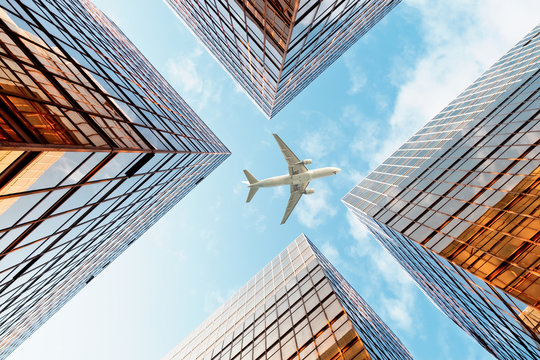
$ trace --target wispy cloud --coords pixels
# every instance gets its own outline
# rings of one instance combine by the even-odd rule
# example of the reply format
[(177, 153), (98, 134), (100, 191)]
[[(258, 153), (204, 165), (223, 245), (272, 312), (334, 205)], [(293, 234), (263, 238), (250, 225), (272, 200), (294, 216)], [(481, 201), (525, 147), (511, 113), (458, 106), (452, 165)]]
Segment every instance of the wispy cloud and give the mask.
[(330, 200), (332, 196), (332, 193), (326, 183), (320, 182), (318, 184), (314, 194), (310, 195), (304, 195), (295, 209), (296, 215), (300, 223), (310, 228), (315, 228), (326, 220), (335, 215), (337, 211), (335, 207), (331, 204)]
[(354, 95), (358, 93), (364, 87), (367, 82), (367, 77), (363, 70), (356, 59), (353, 52), (347, 52), (344, 58), (344, 63), (348, 71), (349, 75), (350, 86), (347, 92), (350, 95)]
[(301, 141), (300, 146), (303, 153), (315, 160), (319, 160), (329, 155), (334, 149), (335, 145), (343, 135), (341, 128), (340, 130), (338, 119), (330, 118), (320, 113), (314, 112), (304, 113), (304, 117), (309, 117), (317, 120), (313, 122), (319, 124), (316, 129), (310, 129), (306, 131)]
[(324, 242), (320, 248), (321, 251), (324, 255), (331, 263), (335, 265), (340, 262), (341, 262), (341, 257), (339, 252), (337, 248), (329, 242)]
[(355, 135), (350, 145), (350, 149), (359, 156), (363, 159), (367, 160), (372, 159), (373, 149), (377, 149), (381, 141), (381, 128), (378, 122), (373, 120), (366, 120), (363, 124), (360, 131)]
[(283, 186), (279, 186), (274, 188), (273, 189), (272, 199), (281, 198), (285, 196), (287, 187)]
[(208, 229), (204, 229), (200, 231), (198, 240), (203, 244), (204, 244), (204, 248), (207, 254), (211, 256), (215, 257), (219, 255), (219, 246), (217, 240), (219, 238), (216, 233), (212, 230)]
[(388, 157), (393, 151), (477, 78), (484, 71), (508, 50), (516, 42), (536, 25), (540, 11), (540, 2), (534, 0), (522, 1), (517, 6), (515, 2), (487, 0), (474, 2), (463, 0), (447, 2), (436, 2), (425, 0), (411, 0), (407, 4), (414, 11), (419, 12), (423, 30), (426, 53), (411, 67), (405, 68), (396, 60), (400, 70), (392, 72), (400, 76), (393, 81), (399, 88), (396, 104), (389, 121), (390, 131), (385, 140), (380, 145), (372, 165), (376, 165)]
[(236, 288), (231, 288), (225, 291), (213, 290), (205, 295), (203, 307), (205, 312), (208, 314), (215, 312), (221, 305), (235, 294), (239, 290)]
[(260, 211), (257, 207), (253, 206), (247, 206), (246, 210), (243, 214), (243, 218), (250, 222), (256, 230), (260, 233), (264, 232), (266, 229), (267, 220), (267, 216)]
[(312, 111), (303, 112), (303, 117), (309, 118), (311, 123), (316, 124), (317, 128), (307, 128), (300, 143), (301, 150), (308, 156), (313, 157), (314, 160), (319, 160), (328, 157), (333, 157), (334, 153), (341, 149), (339, 144), (343, 143), (349, 135), (349, 130), (364, 126), (365, 120), (363, 115), (356, 105), (346, 105), (341, 109), (341, 113), (333, 114), (332, 116), (328, 116), (320, 112)]
[[(419, 14), (424, 36), (425, 51), (412, 66), (406, 68), (400, 60), (395, 62), (395, 69), (390, 73), (391, 81), (398, 90), (397, 98), (387, 125), (362, 121), (362, 128), (350, 145), (351, 153), (368, 162), (371, 168), (377, 166), (424, 124), (468, 86), (512, 46), (536, 25), (540, 6), (539, 1), (522, 1), (517, 6), (514, 2), (485, 0), (472, 3), (465, 0), (458, 0), (450, 2), (436, 2), (424, 0), (410, 0), (406, 5)], [(349, 230), (356, 242), (350, 253), (368, 263), (372, 271), (371, 275), (377, 291), (374, 295), (383, 309), (380, 314), (392, 325), (408, 332), (414, 332), (415, 285), (410, 277), (387, 252), (368, 235), (368, 230), (348, 213)]]
[(374, 271), (371, 275), (372, 284), (376, 284), (381, 287), (378, 292), (378, 300), (384, 309), (382, 315), (391, 321), (392, 325), (408, 332), (414, 332), (412, 313), (415, 305), (415, 286), (413, 281), (390, 254), (379, 245), (376, 242), (370, 235), (366, 227), (362, 224), (351, 214), (347, 212), (347, 218), (349, 226), (349, 232), (356, 241), (351, 251), (354, 257), (359, 257), (364, 261), (369, 263), (368, 267)]
[(410, 277), (397, 263), (393, 257), (384, 250), (377, 252), (376, 267), (382, 275), (391, 293), (383, 296), (381, 300), (386, 312), (391, 320), (396, 324), (396, 326), (409, 332), (413, 332), (413, 321), (411, 316), (412, 310), (415, 305), (415, 300), (414, 285), (413, 281)]
[(352, 166), (351, 169), (346, 172), (348, 173), (347, 177), (350, 182), (355, 185), (359, 183), (365, 178), (367, 174), (364, 172), (359, 171), (352, 169)]
[(328, 135), (321, 131), (322, 132), (311, 132), (305, 136), (301, 144), (301, 147), (304, 153), (308, 154), (311, 156), (319, 159), (327, 155), (331, 143), (327, 141)]
[(190, 54), (177, 57), (173, 59), (168, 59), (167, 66), (168, 77), (173, 85), (179, 88), (180, 95), (188, 101), (188, 103), (198, 110), (203, 110), (209, 105), (221, 102), (223, 88), (223, 84), (215, 80), (207, 70), (202, 57), (203, 51), (202, 47), (198, 46)]
[(245, 192), (247, 193), (247, 189), (246, 185), (240, 182), (239, 182), (235, 184), (232, 191), (234, 195), (239, 196), (241, 196), (242, 193)]
[(355, 172), (348, 175), (349, 179), (353, 176), (358, 180), (355, 184), (362, 180), (358, 178), (358, 169), (364, 169), (365, 167), (372, 168), (374, 164), (373, 155), (381, 145), (382, 139), (387, 136), (385, 126), (380, 119), (367, 117), (363, 115), (361, 111), (357, 106), (350, 105), (342, 108), (341, 122), (353, 125), (348, 137), (342, 141), (349, 143), (348, 148), (343, 153), (348, 154), (353, 161), (354, 166), (348, 166), (349, 172)]
[(222, 294), (221, 292), (214, 290), (207, 294), (206, 294), (204, 302), (204, 311), (209, 314), (214, 312), (219, 306), (225, 302), (225, 298)]
[(342, 111), (341, 120), (343, 122), (348, 124), (352, 124), (356, 126), (358, 126), (363, 125), (365, 121), (364, 117), (359, 108), (355, 105), (353, 105), (349, 104), (349, 105), (343, 107)]
[(168, 69), (173, 78), (174, 82), (180, 86), (183, 92), (190, 92), (201, 93), (203, 90), (203, 80), (197, 69), (196, 61), (202, 54), (202, 50), (197, 47), (189, 57), (182, 57), (175, 59), (168, 59)]

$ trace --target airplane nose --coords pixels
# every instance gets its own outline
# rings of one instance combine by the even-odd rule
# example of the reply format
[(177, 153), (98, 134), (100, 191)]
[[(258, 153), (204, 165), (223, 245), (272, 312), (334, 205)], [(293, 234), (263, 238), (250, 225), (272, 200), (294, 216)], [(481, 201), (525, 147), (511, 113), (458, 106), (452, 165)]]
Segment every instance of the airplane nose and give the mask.
[(335, 168), (334, 170), (334, 174), (336, 174), (340, 172), (342, 170), (338, 168)]

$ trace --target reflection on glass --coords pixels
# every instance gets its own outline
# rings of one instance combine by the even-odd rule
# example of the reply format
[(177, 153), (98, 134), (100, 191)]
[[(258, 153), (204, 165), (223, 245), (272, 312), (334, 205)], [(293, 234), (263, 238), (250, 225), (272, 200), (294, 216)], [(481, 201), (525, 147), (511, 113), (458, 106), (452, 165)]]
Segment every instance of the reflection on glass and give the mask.
[(356, 216), (408, 271), (424, 290), (441, 309), (494, 356), (501, 359), (540, 359), (539, 337), (534, 320), (536, 313), (525, 308), (540, 309), (540, 190), (538, 153), (539, 149), (540, 73), (540, 26), (537, 26), (487, 71), (344, 197), (343, 201)]
[(265, 354), (267, 359), (383, 359), (413, 359), (400, 341), (309, 240), (302, 234), (267, 265), (193, 332), (163, 358), (188, 360), (227, 357), (241, 360), (258, 359)]

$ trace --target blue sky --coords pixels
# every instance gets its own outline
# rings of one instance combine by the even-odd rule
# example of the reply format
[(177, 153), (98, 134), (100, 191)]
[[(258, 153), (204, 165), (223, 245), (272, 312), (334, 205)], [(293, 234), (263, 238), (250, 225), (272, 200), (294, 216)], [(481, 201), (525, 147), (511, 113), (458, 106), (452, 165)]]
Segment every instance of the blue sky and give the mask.
[[(348, 214), (340, 199), (373, 168), (440, 110), (537, 24), (540, 2), (491, 0), (404, 1), (359, 41), (272, 120), (267, 120), (168, 8), (160, 0), (95, 0), (96, 5), (112, 19), (230, 149), (233, 155), (14, 352), (10, 359), (152, 359), (161, 358), (287, 245), (302, 232), (312, 240), (398, 336), (416, 359), (491, 359), (490, 355), (434, 307), (393, 260)], [(286, 164), (272, 136), (276, 131), (300, 158), (313, 158), (313, 166), (339, 166), (343, 171), (336, 176), (312, 182), (315, 194), (303, 198), (285, 225), (279, 225), (288, 198), (287, 189), (262, 189), (248, 205), (242, 169), (249, 169), (258, 179), (286, 173)]]

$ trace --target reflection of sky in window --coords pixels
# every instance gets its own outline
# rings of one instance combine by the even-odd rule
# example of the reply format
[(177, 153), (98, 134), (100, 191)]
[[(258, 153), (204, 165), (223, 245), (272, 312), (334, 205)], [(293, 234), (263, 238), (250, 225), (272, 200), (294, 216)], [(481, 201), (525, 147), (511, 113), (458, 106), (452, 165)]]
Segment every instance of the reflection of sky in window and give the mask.
[[(0, 357), (9, 352), (58, 309), (92, 277), (101, 271), (102, 265), (111, 261), (196, 185), (196, 180), (204, 177), (228, 156), (228, 151), (219, 140), (116, 27), (86, 0), (79, 2), (5, 3), (0, 7), (12, 10), (13, 25), (7, 16), (3, 17), (11, 28), (4, 37), (14, 39), (9, 45), (11, 62), (26, 83), (9, 84), (19, 96), (16, 103), (29, 121), (28, 130), (44, 137), (35, 149), (41, 152), (36, 159), (33, 152), (20, 157), (16, 165), (25, 168), (3, 188), (3, 195), (22, 194), (0, 201), (0, 206), (4, 206), (0, 232), (0, 251), (4, 252), (0, 264), (0, 305), (1, 310), (0, 333), (9, 334), (10, 344), (1, 343)], [(143, 153), (122, 153), (127, 148), (144, 148), (151, 147), (159, 153), (153, 156)], [(36, 59), (26, 55), (17, 47), (19, 38)], [(39, 24), (31, 24), (27, 6), (43, 16), (31, 17)], [(2, 84), (15, 74), (13, 69), (5, 68)], [(66, 151), (44, 151), (50, 143), (60, 144), (53, 149)], [(103, 152), (94, 152), (86, 145), (99, 146)], [(17, 157), (13, 156), (1, 165), (10, 166)], [(31, 90), (37, 97), (24, 100)], [(203, 151), (203, 156), (189, 154)], [(165, 155), (159, 150), (172, 150)], [(50, 71), (42, 72), (42, 65)], [(75, 145), (74, 150), (64, 145)], [(28, 222), (34, 223), (10, 228)]]
[[(409, 359), (407, 352), (382, 321), (316, 249), (312, 248), (306, 237), (301, 235), (254, 276), (217, 310), (170, 352), (165, 359), (197, 359), (227, 354), (233, 357), (243, 349), (243, 354), (252, 354), (254, 359), (264, 354), (276, 354), (277, 358), (287, 359), (298, 353), (303, 359), (319, 355), (325, 359), (337, 354), (353, 357), (367, 352), (374, 357), (378, 355), (385, 359)], [(343, 301), (354, 303), (358, 309), (343, 308)], [(357, 311), (350, 317), (349, 310)], [(351, 321), (355, 322), (356, 332)]]
[[(396, 5), (399, 1), (390, 2), (382, 1), (373, 2), (366, 9), (358, 10), (366, 2), (341, 2), (334, 8), (337, 2), (326, 0), (321, 2), (303, 1), (298, 5), (296, 1), (282, 3), (278, 6), (266, 1), (246, 2), (246, 16), (243, 9), (239, 8), (236, 0), (226, 1), (231, 8), (227, 9), (220, 3), (210, 4), (208, 10), (201, 5), (177, 0), (166, 0), (169, 4), (186, 22), (225, 67), (233, 77), (248, 93), (254, 102), (269, 116), (276, 113), (332, 62), (353, 42)], [(305, 42), (320, 36), (320, 40), (309, 44)], [(298, 7), (298, 13), (293, 15), (291, 9)], [(279, 10), (279, 6), (288, 7), (287, 11)], [(214, 17), (214, 12), (221, 14), (220, 18)], [(292, 25), (293, 17), (299, 19)], [(275, 11), (281, 13), (281, 17), (275, 15)], [(246, 46), (249, 53), (244, 55)], [(352, 26), (356, 19), (356, 26)], [(292, 33), (288, 39), (290, 29)]]
[[(523, 82), (531, 76), (531, 71), (539, 67), (538, 56), (540, 50), (527, 46), (522, 46), (523, 40), (506, 54), (444, 109), (430, 121), (386, 160), (353, 189), (348, 196), (349, 201), (355, 202), (357, 206), (367, 209), (376, 201), (382, 201), (381, 195), (395, 187), (408, 178), (426, 161), (431, 158), (436, 159), (437, 151), (446, 147), (459, 134), (462, 129), (471, 129), (481, 118), (479, 114), (489, 105), (493, 103), (511, 87), (518, 83)], [(502, 139), (494, 137), (489, 140), (495, 144), (500, 144)], [(459, 177), (459, 172), (450, 176)], [(426, 149), (430, 152), (419, 152)], [(527, 36), (532, 37), (533, 32)]]
[(415, 280), (423, 291), (428, 295), (437, 306), (467, 332), (477, 338), (483, 339), (482, 344), (495, 352), (497, 358), (512, 359), (518, 355), (524, 359), (533, 360), (537, 358), (538, 352), (535, 341), (513, 316), (514, 312), (519, 313), (526, 306), (505, 293), (487, 285), (483, 280), (469, 274), (462, 269), (443, 258), (423, 249), (420, 245), (388, 227), (366, 216), (359, 210), (349, 205), (350, 209), (370, 230), (379, 241)]

